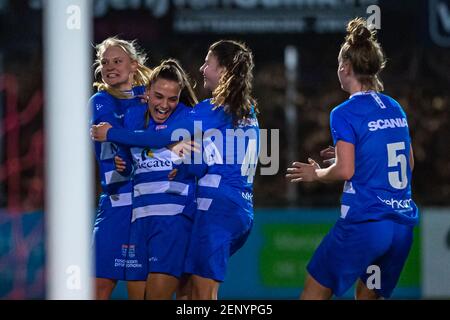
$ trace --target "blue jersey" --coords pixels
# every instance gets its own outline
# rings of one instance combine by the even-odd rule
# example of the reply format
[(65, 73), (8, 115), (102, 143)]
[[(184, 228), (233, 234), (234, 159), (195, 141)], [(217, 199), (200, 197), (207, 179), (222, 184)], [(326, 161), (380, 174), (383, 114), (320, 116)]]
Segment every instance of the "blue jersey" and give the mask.
[[(235, 124), (232, 117), (223, 106), (217, 107), (211, 104), (211, 100), (207, 99), (195, 106), (195, 121), (201, 121), (204, 133), (203, 137), (204, 157), (207, 167), (205, 176), (198, 180), (198, 201), (199, 209), (208, 208), (216, 198), (225, 196), (237, 204), (248, 208), (247, 212), (253, 216), (253, 178), (255, 174), (259, 151), (259, 126), (254, 110), (248, 118), (240, 120)], [(232, 190), (238, 192), (230, 192)]]
[[(98, 161), (100, 179), (103, 193), (101, 197), (108, 198), (101, 202), (104, 208), (128, 205), (131, 205), (131, 194), (132, 186), (129, 178), (121, 175), (115, 170), (114, 160), (114, 156), (118, 149), (117, 144), (110, 142), (94, 142), (96, 160)], [(117, 99), (105, 91), (99, 91), (90, 98), (89, 103), (91, 107), (91, 125), (98, 124), (101, 122), (107, 122), (116, 127), (122, 127), (124, 115), (128, 108), (139, 103), (139, 98), (123, 99)], [(143, 94), (145, 87), (133, 87), (133, 96)]]
[[(195, 196), (195, 176), (186, 174), (183, 170), (182, 159), (167, 148), (131, 147), (125, 155), (121, 149), (119, 155), (125, 160), (131, 156), (133, 163), (133, 212), (132, 221), (144, 217), (156, 215), (174, 215), (182, 213), (188, 216), (192, 216), (195, 211), (194, 202)], [(148, 126), (145, 125), (147, 105), (143, 105), (135, 107), (129, 109), (125, 116), (125, 128), (135, 130), (161, 131), (170, 130), (171, 126), (176, 123), (178, 119), (186, 117), (188, 112), (193, 109), (180, 103), (167, 120), (161, 124), (155, 122), (150, 116)], [(168, 175), (174, 168), (180, 171), (173, 180), (169, 180)]]
[[(190, 172), (195, 172), (198, 178), (203, 177), (198, 182), (198, 191), (205, 201), (205, 206), (209, 207), (213, 198), (233, 194), (231, 200), (249, 208), (248, 212), (252, 215), (253, 179), (256, 169), (259, 151), (259, 125), (254, 111), (249, 118), (239, 121), (235, 126), (231, 114), (227, 113), (224, 108), (215, 106), (208, 99), (197, 104), (194, 108), (173, 121), (173, 125), (165, 130), (138, 130), (132, 131), (124, 129), (113, 128), (108, 131), (108, 141), (137, 146), (160, 148), (174, 142), (171, 134), (178, 128), (184, 128), (195, 137), (199, 132), (203, 132), (203, 154), (200, 158), (200, 165), (194, 155), (193, 163), (198, 163)], [(226, 188), (233, 188), (234, 192), (230, 193)]]
[(412, 198), (411, 191), (411, 169), (409, 160), (411, 143), (406, 115), (397, 101), (383, 94), (372, 92), (361, 92), (353, 95), (346, 101), (332, 110), (330, 117), (331, 132), (335, 144), (340, 140), (353, 144), (355, 148), (355, 172), (351, 179), (345, 182), (341, 202), (341, 218), (353, 222), (373, 220), (393, 220), (403, 224), (415, 225), (418, 220), (418, 210)]

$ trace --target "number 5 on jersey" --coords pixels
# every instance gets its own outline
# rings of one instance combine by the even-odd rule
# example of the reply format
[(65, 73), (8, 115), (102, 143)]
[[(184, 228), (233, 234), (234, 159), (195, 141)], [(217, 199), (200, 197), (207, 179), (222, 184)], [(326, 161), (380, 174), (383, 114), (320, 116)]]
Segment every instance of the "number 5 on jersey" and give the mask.
[(389, 172), (388, 175), (389, 182), (392, 187), (396, 189), (402, 189), (406, 188), (408, 184), (407, 171), (407, 159), (405, 154), (399, 153), (397, 155), (397, 151), (405, 150), (405, 142), (399, 142), (387, 144), (388, 158), (388, 167), (395, 167), (400, 163), (400, 172), (397, 171)]

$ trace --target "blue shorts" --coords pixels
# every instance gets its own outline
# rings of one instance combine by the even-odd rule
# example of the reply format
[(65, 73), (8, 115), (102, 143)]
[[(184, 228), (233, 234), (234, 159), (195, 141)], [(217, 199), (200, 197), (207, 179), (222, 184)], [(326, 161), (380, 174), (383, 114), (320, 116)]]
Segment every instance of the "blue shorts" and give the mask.
[[(380, 297), (389, 298), (397, 283), (411, 248), (413, 236), (413, 227), (388, 220), (363, 222), (359, 223), (348, 223), (340, 218), (319, 245), (307, 267), (309, 274), (322, 285), (331, 289), (336, 296), (341, 296), (355, 283), (358, 278), (367, 285), (370, 277), (370, 285)], [(375, 279), (375, 269), (379, 269), (379, 284)]]
[(133, 222), (131, 227), (130, 246), (134, 250), (129, 256), (132, 260), (127, 269), (127, 279), (132, 280), (146, 280), (149, 273), (165, 273), (179, 278), (183, 274), (184, 264), (193, 222), (191, 218), (183, 214), (168, 216), (150, 216), (139, 218)]
[(128, 258), (128, 254), (130, 230), (132, 207), (130, 206), (117, 207), (104, 209), (99, 207), (94, 225), (93, 238), (93, 244), (95, 267), (95, 274), (97, 278), (103, 278), (119, 280), (126, 280), (126, 265)]
[(185, 272), (221, 282), (223, 282), (225, 278), (228, 261), (233, 254), (244, 245), (250, 233), (253, 223), (253, 216), (249, 215), (249, 211), (244, 209), (236, 203), (223, 198), (213, 200), (208, 210), (198, 210), (196, 215), (187, 257), (185, 267)]

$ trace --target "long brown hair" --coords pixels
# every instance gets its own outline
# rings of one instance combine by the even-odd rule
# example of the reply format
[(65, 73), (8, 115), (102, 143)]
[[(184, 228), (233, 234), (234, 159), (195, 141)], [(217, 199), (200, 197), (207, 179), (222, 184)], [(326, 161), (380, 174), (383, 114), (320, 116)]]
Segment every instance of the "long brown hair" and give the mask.
[[(119, 47), (126, 53), (131, 60), (137, 62), (137, 70), (133, 77), (133, 86), (149, 85), (149, 77), (152, 70), (145, 66), (147, 55), (139, 49), (136, 40), (130, 41), (120, 39), (116, 36), (112, 37), (109, 37), (99, 44), (95, 46), (96, 52), (96, 59), (94, 64), (95, 70), (94, 74), (97, 79), (102, 67), (101, 62), (104, 52), (110, 47)], [(94, 82), (93, 86), (97, 88), (98, 91), (104, 90), (117, 98), (125, 98), (129, 97), (120, 91), (120, 90), (113, 88), (100, 79), (99, 81)]]
[(243, 43), (231, 40), (221, 40), (211, 45), (209, 50), (217, 59), (220, 66), (225, 67), (225, 71), (221, 78), (217, 87), (213, 93), (212, 103), (218, 106), (223, 105), (226, 111), (232, 114), (235, 125), (240, 120), (249, 117), (252, 112), (252, 106), (256, 112), (258, 112), (256, 100), (252, 96), (252, 91), (253, 71), (254, 65), (252, 51)]
[(348, 61), (352, 64), (353, 71), (357, 79), (361, 84), (369, 89), (377, 91), (383, 91), (383, 84), (379, 77), (379, 73), (383, 70), (386, 64), (386, 59), (380, 44), (376, 41), (376, 31), (368, 29), (366, 22), (363, 18), (355, 18), (348, 23), (347, 28), (347, 34), (345, 38), (345, 42), (341, 45), (340, 58), (343, 61)]

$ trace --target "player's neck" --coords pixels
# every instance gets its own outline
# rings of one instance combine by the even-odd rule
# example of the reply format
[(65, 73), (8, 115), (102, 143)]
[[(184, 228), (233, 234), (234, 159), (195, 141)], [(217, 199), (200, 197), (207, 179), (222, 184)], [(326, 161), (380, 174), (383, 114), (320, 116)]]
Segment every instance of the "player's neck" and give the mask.
[(373, 90), (363, 85), (357, 81), (355, 81), (349, 85), (349, 89), (347, 91), (350, 95), (351, 96), (359, 92), (366, 92), (371, 91)]

